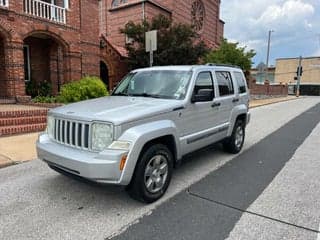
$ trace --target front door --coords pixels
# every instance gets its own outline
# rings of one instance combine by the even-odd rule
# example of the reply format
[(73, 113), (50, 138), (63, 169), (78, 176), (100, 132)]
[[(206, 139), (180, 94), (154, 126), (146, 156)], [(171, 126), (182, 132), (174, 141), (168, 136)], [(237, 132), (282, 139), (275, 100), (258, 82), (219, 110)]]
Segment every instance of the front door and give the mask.
[(217, 118), (219, 115), (219, 111), (220, 107), (215, 98), (215, 93), (213, 76), (211, 71), (205, 71), (198, 73), (196, 79), (193, 94), (197, 94), (202, 91), (212, 91), (212, 96), (209, 101), (202, 102), (198, 102), (190, 103), (185, 111), (181, 120), (181, 125), (183, 128), (181, 133), (182, 137), (180, 138), (184, 154), (205, 146), (215, 142), (217, 135), (219, 132), (217, 128)]

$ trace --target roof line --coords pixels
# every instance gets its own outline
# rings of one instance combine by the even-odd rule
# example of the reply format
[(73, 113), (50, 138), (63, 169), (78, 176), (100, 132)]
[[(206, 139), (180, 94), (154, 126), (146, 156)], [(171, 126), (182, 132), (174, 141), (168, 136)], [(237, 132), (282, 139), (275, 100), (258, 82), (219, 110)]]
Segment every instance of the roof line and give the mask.
[(172, 11), (165, 7), (151, 0), (143, 0), (139, 1), (118, 6), (119, 7), (112, 8), (108, 10), (111, 12), (116, 11), (132, 7), (138, 5), (142, 3), (149, 3), (154, 6), (170, 14), (172, 14)]
[[(297, 59), (298, 61), (299, 57), (289, 57), (287, 58), (278, 58), (275, 60), (286, 60)], [(302, 59), (316, 59), (320, 58), (320, 56), (315, 56), (311, 57), (302, 57)]]

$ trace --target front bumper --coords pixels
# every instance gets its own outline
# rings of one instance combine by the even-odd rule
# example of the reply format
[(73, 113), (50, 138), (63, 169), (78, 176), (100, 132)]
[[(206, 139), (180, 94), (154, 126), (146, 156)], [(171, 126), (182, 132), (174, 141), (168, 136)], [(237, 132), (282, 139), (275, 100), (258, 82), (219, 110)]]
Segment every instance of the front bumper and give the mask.
[(123, 150), (106, 150), (99, 153), (82, 150), (63, 145), (52, 141), (47, 134), (41, 134), (37, 142), (36, 146), (38, 158), (53, 166), (75, 175), (97, 182), (114, 184), (127, 185), (128, 183), (123, 181), (122, 174), (124, 173), (119, 169), (120, 161), (123, 156), (128, 154), (128, 152)]
[(246, 121), (247, 119), (246, 124), (247, 125), (248, 125), (251, 119), (251, 114), (252, 113), (248, 112), (247, 113)]

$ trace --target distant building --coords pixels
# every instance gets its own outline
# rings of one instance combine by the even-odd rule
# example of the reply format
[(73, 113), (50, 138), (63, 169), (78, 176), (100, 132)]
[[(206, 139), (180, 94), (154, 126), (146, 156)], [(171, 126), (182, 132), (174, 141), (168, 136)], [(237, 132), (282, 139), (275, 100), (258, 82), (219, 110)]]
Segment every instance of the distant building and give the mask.
[(100, 76), (107, 86), (111, 90), (127, 72), (125, 43), (131, 40), (118, 31), (129, 21), (139, 22), (144, 19), (150, 19), (159, 14), (171, 17), (174, 22), (193, 24), (207, 45), (213, 48), (218, 47), (223, 36), (224, 23), (220, 18), (220, 0), (89, 0), (0, 0), (0, 98), (15, 99), (29, 99), (26, 95), (26, 87), (30, 82), (38, 84), (45, 81), (51, 83), (55, 95), (63, 83), (79, 79), (83, 76), (88, 75)]
[[(301, 77), (301, 94), (306, 95), (320, 95), (320, 57), (307, 57), (302, 59), (303, 73)], [(292, 86), (296, 85), (297, 81), (296, 82), (297, 72), (297, 68), (299, 64), (299, 58), (281, 58), (276, 60), (276, 70), (275, 74), (276, 78), (276, 82), (280, 83), (286, 83)]]
[(258, 64), (256, 68), (251, 69), (250, 74), (251, 72), (251, 76), (256, 80), (256, 83), (264, 83), (266, 79), (267, 81), (268, 79), (269, 83), (274, 83), (275, 81), (275, 67), (269, 67), (266, 73), (266, 65), (262, 62)]

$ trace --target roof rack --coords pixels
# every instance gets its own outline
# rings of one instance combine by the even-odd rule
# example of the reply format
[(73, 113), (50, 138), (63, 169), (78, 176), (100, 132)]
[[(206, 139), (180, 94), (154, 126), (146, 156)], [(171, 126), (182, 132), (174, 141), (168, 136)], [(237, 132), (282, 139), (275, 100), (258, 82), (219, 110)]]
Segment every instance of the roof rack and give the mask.
[(236, 65), (226, 64), (211, 63), (207, 63), (206, 66), (213, 66), (228, 67), (232, 67), (242, 69), (240, 67)]

